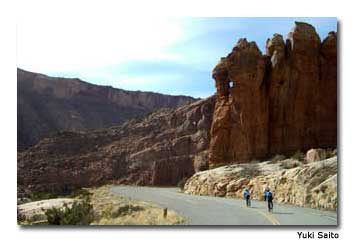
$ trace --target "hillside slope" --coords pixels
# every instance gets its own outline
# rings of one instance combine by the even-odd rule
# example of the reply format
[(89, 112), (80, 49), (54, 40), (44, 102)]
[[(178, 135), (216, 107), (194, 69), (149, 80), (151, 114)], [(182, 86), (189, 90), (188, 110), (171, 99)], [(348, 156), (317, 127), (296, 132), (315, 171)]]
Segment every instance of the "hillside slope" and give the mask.
[(55, 136), (41, 140), (38, 144), (18, 154), (18, 183), (19, 191), (23, 192), (27, 190), (34, 191), (67, 192), (77, 188), (93, 186), (110, 182), (121, 184), (152, 185), (176, 185), (183, 177), (189, 177), (198, 171), (207, 169), (207, 152), (209, 145), (209, 132), (212, 120), (212, 110), (214, 109), (215, 97), (212, 97), (191, 103), (176, 109), (161, 109), (144, 118), (130, 120), (119, 126), (86, 132), (63, 132)]
[(135, 117), (140, 117), (160, 108), (173, 108), (194, 101), (194, 98), (186, 96), (173, 96), (149, 92), (131, 91), (127, 91), (106, 86), (100, 86), (87, 83), (77, 79), (50, 77), (42, 74), (34, 73), (18, 69), (17, 71), (18, 93), (18, 109), (17, 113), (18, 117), (18, 150), (21, 151), (35, 144), (43, 138), (61, 131), (82, 131), (90, 129), (104, 128), (120, 124), (129, 119)]

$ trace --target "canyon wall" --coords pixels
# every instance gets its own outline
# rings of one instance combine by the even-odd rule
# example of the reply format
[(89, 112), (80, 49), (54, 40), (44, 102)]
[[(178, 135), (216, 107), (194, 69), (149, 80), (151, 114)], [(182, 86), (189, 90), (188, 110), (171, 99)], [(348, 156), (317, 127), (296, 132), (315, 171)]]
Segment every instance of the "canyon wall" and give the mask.
[(36, 145), (23, 152), (18, 152), (18, 194), (25, 194), (32, 191), (63, 193), (69, 192), (75, 189), (109, 183), (137, 185), (155, 185), (160, 186), (175, 185), (183, 178), (190, 177), (196, 172), (208, 169), (208, 150), (210, 138), (209, 133), (215, 101), (215, 96), (194, 102), (175, 109), (162, 109), (149, 115), (144, 118), (132, 119), (118, 126), (85, 132), (62, 132), (56, 135), (42, 140)]
[(161, 108), (173, 108), (197, 100), (187, 96), (179, 96), (165, 95), (157, 93), (136, 91), (128, 91), (107, 86), (100, 86), (84, 82), (76, 78), (64, 78), (52, 77), (37, 73), (17, 69), (17, 85), (18, 83), (17, 104), (18, 150), (22, 151), (32, 146), (42, 139), (61, 131), (82, 131), (91, 129), (106, 128), (114, 125), (118, 125), (131, 118), (144, 116), (151, 112)]

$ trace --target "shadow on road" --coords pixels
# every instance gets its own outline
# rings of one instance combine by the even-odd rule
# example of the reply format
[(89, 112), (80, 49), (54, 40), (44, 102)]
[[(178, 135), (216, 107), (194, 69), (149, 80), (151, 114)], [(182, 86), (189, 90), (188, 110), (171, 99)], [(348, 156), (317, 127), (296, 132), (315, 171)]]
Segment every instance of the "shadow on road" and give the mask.
[[(285, 215), (292, 215), (295, 213), (291, 212), (272, 212), (272, 214)], [(248, 208), (257, 209), (263, 209), (267, 210), (267, 208), (262, 206), (252, 206)]]

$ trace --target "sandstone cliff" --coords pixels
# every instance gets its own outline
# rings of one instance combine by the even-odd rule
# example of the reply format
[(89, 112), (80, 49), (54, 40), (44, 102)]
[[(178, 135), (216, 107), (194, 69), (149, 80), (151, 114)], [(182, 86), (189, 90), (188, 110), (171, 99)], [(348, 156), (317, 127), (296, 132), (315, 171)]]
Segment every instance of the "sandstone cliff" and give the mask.
[(149, 92), (131, 91), (127, 91), (106, 86), (93, 85), (77, 79), (51, 77), (18, 69), (17, 71), (18, 97), (17, 111), (18, 119), (18, 150), (23, 150), (35, 144), (41, 139), (49, 136), (61, 131), (81, 131), (91, 129), (104, 128), (120, 124), (129, 119), (135, 117), (140, 117), (160, 108), (170, 108), (177, 107), (196, 100), (194, 98), (185, 96), (172, 96)]
[(330, 32), (327, 38), (321, 41), (313, 26), (305, 23), (296, 22), (294, 29), (290, 32), (286, 41), (278, 33), (266, 41), (266, 55), (262, 55), (255, 42), (249, 42), (245, 39), (240, 39), (229, 55), (221, 59), (213, 71), (217, 93), (217, 99), (211, 131), (211, 136), (209, 162), (211, 166), (217, 166), (221, 164), (246, 162), (256, 158), (262, 159), (277, 154), (291, 154), (297, 150), (306, 150), (312, 147), (336, 147), (337, 143), (337, 62), (336, 33)]
[(163, 109), (153, 113), (145, 118), (135, 119), (126, 122), (120, 126), (86, 132), (63, 132), (58, 135), (44, 139), (36, 145), (25, 151), (18, 154), (18, 182), (19, 192), (34, 191), (65, 192), (78, 188), (92, 186), (112, 182), (120, 184), (155, 185), (174, 185), (183, 178), (192, 176), (196, 171), (207, 169), (207, 153), (210, 139), (209, 132), (212, 120), (212, 110), (214, 109), (215, 97), (212, 97), (189, 104), (176, 109)]

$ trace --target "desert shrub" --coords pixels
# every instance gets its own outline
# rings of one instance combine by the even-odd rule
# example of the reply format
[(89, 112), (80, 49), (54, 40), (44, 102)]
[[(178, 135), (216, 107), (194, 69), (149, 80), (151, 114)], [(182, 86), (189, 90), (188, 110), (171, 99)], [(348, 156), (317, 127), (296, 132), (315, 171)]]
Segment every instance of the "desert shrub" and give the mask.
[(132, 214), (132, 213), (145, 210), (146, 209), (142, 206), (133, 204), (123, 204), (117, 207), (116, 207), (111, 204), (108, 204), (102, 212), (101, 217), (108, 219), (110, 219), (128, 215)]
[(323, 193), (325, 193), (325, 192), (328, 187), (327, 185), (323, 185), (320, 187), (320, 191)]
[(183, 177), (177, 184), (177, 185), (180, 189), (182, 192), (184, 189), (185, 184), (188, 179), (187, 177)]
[(93, 194), (86, 189), (80, 189), (73, 191), (69, 196), (69, 197), (74, 198), (86, 199), (87, 198), (91, 196)]
[(34, 192), (30, 194), (29, 193), (29, 198), (31, 201), (35, 201), (51, 199), (58, 198), (59, 196), (59, 195), (55, 193), (45, 192)]
[(88, 198), (81, 201), (75, 201), (70, 207), (67, 203), (61, 208), (53, 208), (45, 210), (45, 214), (50, 225), (89, 225), (94, 219), (93, 211), (93, 207)]
[(19, 197), (17, 200), (17, 204), (20, 205), (25, 203), (32, 202), (32, 200), (28, 197)]
[(282, 161), (280, 164), (281, 167), (285, 169), (289, 169), (297, 167), (301, 165), (302, 163), (297, 160), (289, 159)]
[(86, 189), (79, 189), (72, 191), (69, 193), (64, 194), (48, 192), (33, 192), (29, 194), (27, 199), (29, 199), (29, 201), (37, 201), (42, 200), (53, 199), (62, 197), (66, 197), (75, 198), (84, 199), (91, 196), (92, 194)]
[(121, 216), (126, 216), (124, 215), (132, 214), (134, 212), (140, 211), (144, 210), (144, 207), (137, 205), (128, 204), (121, 206), (116, 209), (116, 210), (111, 213), (111, 217), (114, 218)]
[(299, 150), (297, 151), (293, 154), (291, 158), (299, 161), (304, 161), (305, 157), (305, 154)]
[(326, 159), (330, 158), (337, 155), (337, 149), (335, 149), (327, 148), (326, 151)]
[(28, 222), (32, 224), (41, 224), (45, 223), (46, 219), (46, 215), (44, 214), (34, 214), (33, 216), (28, 219)]
[(261, 173), (256, 165), (248, 164), (242, 167), (244, 168), (237, 172), (237, 176), (243, 178), (248, 178), (257, 176)]

